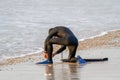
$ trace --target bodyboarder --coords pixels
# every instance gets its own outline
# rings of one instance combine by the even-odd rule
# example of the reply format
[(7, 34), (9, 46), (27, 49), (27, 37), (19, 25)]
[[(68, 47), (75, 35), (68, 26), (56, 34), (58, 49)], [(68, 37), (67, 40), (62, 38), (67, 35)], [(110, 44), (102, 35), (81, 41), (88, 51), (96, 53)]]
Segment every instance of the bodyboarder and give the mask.
[[(78, 40), (71, 30), (69, 28), (62, 26), (57, 26), (53, 28), (50, 28), (49, 30), (49, 34), (46, 39), (44, 43), (44, 53), (48, 55), (48, 61), (47, 59), (46, 64), (52, 64), (53, 62), (52, 57), (56, 56), (55, 55), (60, 53), (66, 49), (67, 46), (69, 51), (68, 62), (73, 62), (77, 59), (75, 57), (77, 48), (78, 46)], [(54, 53), (53, 52), (53, 44), (61, 45), (61, 48), (59, 49)]]

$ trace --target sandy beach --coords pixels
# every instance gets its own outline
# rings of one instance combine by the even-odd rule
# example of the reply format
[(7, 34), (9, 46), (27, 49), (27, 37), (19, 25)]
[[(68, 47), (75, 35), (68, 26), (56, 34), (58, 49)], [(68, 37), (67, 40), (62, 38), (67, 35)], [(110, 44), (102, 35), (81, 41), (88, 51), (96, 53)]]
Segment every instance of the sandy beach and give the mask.
[[(81, 55), (81, 57), (86, 58), (99, 58), (108, 57), (109, 59), (108, 61), (102, 62), (91, 62), (84, 64), (80, 64), (76, 63), (72, 64), (65, 63), (61, 63), (60, 58), (61, 60), (61, 55), (58, 55), (54, 57), (54, 61), (53, 65), (37, 65), (34, 63), (44, 60), (43, 55), (42, 53), (30, 55), (22, 57), (19, 57), (11, 59), (4, 60), (0, 62), (0, 80), (39, 80), (119, 80), (120, 78), (120, 69), (119, 71), (120, 63), (119, 65), (120, 61), (119, 59), (120, 57), (119, 51), (120, 53), (120, 30), (116, 30), (118, 31), (112, 31), (107, 34), (93, 38), (87, 39), (84, 41), (79, 41), (79, 45), (77, 53), (77, 55)], [(64, 58), (66, 58), (68, 52), (67, 50), (63, 52)], [(54, 49), (56, 49), (60, 46), (55, 46), (56, 48)]]

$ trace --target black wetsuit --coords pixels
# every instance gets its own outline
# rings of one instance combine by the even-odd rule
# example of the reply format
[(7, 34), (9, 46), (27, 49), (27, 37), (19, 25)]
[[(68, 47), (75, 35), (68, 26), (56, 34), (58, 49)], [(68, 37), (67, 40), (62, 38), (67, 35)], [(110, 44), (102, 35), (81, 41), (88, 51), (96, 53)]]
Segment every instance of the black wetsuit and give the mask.
[(68, 60), (72, 60), (70, 59), (75, 58), (76, 51), (78, 46), (78, 40), (70, 29), (66, 27), (62, 26), (59, 26), (49, 29), (49, 34), (45, 41), (44, 49), (48, 54), (48, 60), (52, 62), (52, 56), (53, 48), (53, 44), (56, 44), (61, 45), (61, 48), (56, 51), (57, 55), (58, 54), (64, 50), (65, 50), (67, 46), (69, 50), (69, 53)]

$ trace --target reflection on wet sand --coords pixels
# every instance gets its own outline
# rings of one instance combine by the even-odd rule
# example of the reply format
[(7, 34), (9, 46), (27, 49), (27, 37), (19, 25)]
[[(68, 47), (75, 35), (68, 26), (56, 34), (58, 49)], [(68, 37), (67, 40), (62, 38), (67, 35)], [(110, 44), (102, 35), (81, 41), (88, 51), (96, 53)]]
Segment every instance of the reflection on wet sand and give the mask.
[(71, 64), (61, 63), (63, 64), (59, 64), (55, 65), (56, 64), (50, 65), (46, 65), (45, 72), (45, 74), (46, 80), (80, 80), (80, 65), (78, 64), (73, 63)]
[(71, 79), (69, 80), (79, 80), (81, 79), (77, 76), (81, 76), (78, 74), (77, 67), (78, 69), (78, 64), (69, 64), (70, 73), (70, 77)]
[(53, 65), (46, 65), (46, 69), (45, 67), (46, 71), (45, 69), (45, 75), (47, 80), (55, 80), (54, 77), (54, 72)]

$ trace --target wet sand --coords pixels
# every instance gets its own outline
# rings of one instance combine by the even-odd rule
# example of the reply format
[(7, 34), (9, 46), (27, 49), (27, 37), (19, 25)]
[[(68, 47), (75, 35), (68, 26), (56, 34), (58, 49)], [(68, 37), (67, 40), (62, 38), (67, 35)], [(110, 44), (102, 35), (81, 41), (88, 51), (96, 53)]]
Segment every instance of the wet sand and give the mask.
[[(0, 62), (0, 80), (39, 80), (109, 80), (119, 80), (120, 78), (120, 69), (119, 71), (120, 63), (119, 57), (120, 55), (120, 30), (116, 31), (113, 31), (103, 36), (94, 38), (79, 42), (79, 47), (77, 53), (77, 55), (81, 55), (84, 58), (99, 58), (108, 57), (109, 59), (108, 61), (102, 62), (91, 62), (84, 64), (80, 64), (76, 63), (72, 64), (65, 63), (61, 63), (60, 58), (61, 60), (61, 55), (59, 55), (55, 56), (53, 65), (36, 65), (35, 63), (43, 60), (43, 57), (41, 53), (39, 54), (31, 55), (20, 58), (10, 59)], [(67, 54), (64, 54), (65, 57), (63, 58), (67, 57)], [(68, 53), (68, 51), (63, 52), (66, 53)]]

